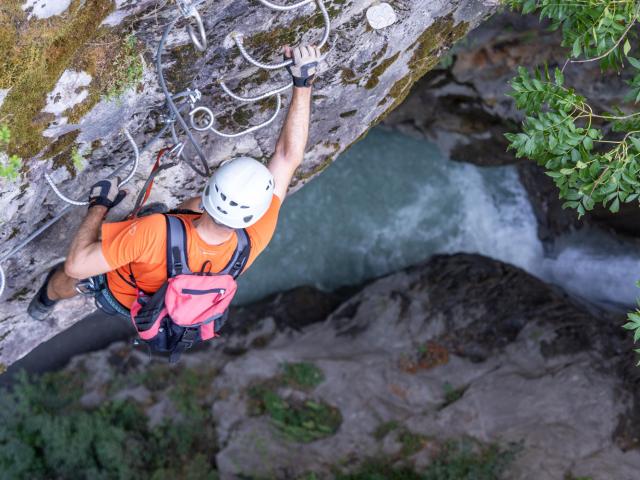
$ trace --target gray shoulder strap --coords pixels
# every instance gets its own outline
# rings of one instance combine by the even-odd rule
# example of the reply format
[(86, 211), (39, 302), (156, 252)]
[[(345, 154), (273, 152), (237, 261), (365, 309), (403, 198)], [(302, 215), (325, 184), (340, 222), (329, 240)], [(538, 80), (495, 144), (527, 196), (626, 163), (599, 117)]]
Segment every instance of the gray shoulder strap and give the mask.
[(225, 268), (219, 273), (231, 275), (236, 278), (241, 274), (250, 256), (250, 248), (251, 248), (249, 235), (245, 229), (237, 229), (235, 231), (237, 238), (237, 247), (231, 259)]
[(165, 215), (167, 230), (167, 239), (166, 243), (167, 247), (166, 255), (167, 261), (167, 273), (169, 278), (182, 274), (190, 274), (191, 272), (188, 265), (186, 229), (183, 222), (179, 217), (171, 215)]

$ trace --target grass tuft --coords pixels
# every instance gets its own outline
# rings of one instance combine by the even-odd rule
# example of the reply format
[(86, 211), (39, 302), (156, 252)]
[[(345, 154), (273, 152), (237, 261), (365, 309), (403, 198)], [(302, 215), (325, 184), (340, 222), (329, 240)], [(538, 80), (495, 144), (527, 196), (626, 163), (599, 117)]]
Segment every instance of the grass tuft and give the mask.
[(312, 389), (324, 381), (324, 375), (322, 371), (312, 363), (306, 362), (302, 362), (298, 363), (284, 363), (282, 367), (284, 371), (282, 378), (284, 383), (295, 388), (304, 389)]

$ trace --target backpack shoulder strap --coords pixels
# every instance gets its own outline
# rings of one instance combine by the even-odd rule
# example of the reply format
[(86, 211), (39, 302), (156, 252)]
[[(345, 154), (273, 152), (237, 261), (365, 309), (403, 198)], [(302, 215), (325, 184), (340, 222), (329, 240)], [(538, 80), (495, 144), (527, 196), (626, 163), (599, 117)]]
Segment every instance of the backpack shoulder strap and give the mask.
[(185, 225), (179, 217), (165, 214), (167, 230), (166, 252), (167, 264), (167, 274), (169, 278), (182, 274), (187, 274), (192, 273), (189, 268), (188, 264), (187, 245), (187, 237)]
[(250, 238), (245, 228), (235, 230), (237, 238), (237, 247), (231, 259), (225, 268), (219, 274), (227, 274), (233, 276), (234, 279), (238, 277), (242, 272), (249, 258), (251, 246), (250, 243)]

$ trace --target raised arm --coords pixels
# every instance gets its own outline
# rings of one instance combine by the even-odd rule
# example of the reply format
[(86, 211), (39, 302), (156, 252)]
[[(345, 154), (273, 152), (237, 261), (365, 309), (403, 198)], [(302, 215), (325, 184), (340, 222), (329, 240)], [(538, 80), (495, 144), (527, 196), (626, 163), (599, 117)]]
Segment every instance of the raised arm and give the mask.
[(294, 79), (294, 84), (292, 97), (285, 121), (275, 148), (274, 155), (267, 166), (274, 177), (275, 183), (275, 193), (283, 201), (285, 197), (291, 180), (297, 168), (301, 165), (308, 138), (311, 103), (312, 82), (316, 73), (320, 55), (319, 48), (312, 46), (307, 47), (303, 46), (292, 49), (285, 47), (285, 56), (289, 58), (293, 56), (294, 64), (288, 68)]

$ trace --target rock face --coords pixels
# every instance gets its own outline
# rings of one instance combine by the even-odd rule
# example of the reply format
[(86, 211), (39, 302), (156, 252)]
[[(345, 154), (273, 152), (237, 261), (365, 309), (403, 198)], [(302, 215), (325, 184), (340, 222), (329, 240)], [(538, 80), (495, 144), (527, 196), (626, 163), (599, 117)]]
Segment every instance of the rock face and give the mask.
[[(515, 131), (523, 118), (509, 95), (509, 82), (515, 75), (517, 66), (534, 67), (547, 63), (550, 68), (562, 67), (568, 56), (566, 49), (560, 48), (561, 36), (559, 32), (551, 32), (533, 15), (524, 16), (507, 12), (495, 16), (472, 33), (456, 47), (446, 61), (419, 81), (403, 105), (388, 116), (384, 123), (413, 135), (425, 136), (438, 144), (450, 158), (483, 166), (517, 164), (523, 184), (529, 193), (540, 226), (539, 235), (543, 241), (582, 225), (573, 210), (563, 210), (554, 184), (534, 162), (516, 159), (512, 152), (507, 152), (508, 143), (503, 133)], [(580, 65), (568, 65), (565, 70), (566, 83), (585, 96), (596, 111), (609, 111), (612, 105), (625, 105), (624, 97), (629, 73), (602, 75), (596, 62)], [(637, 205), (625, 204), (619, 213), (614, 215), (603, 209), (597, 209), (586, 216), (587, 222), (614, 229), (620, 233), (636, 236), (640, 235), (638, 219), (640, 215)]]
[[(0, 342), (0, 364), (8, 365), (91, 310), (88, 304), (79, 300), (61, 307), (50, 322), (34, 326), (24, 315), (25, 307), (45, 271), (63, 256), (71, 235), (82, 216), (80, 209), (65, 217), (27, 248), (7, 258), (12, 249), (42, 223), (58, 214), (64, 207), (42, 178), (47, 170), (64, 193), (75, 199), (131, 156), (132, 149), (118, 132), (126, 126), (143, 146), (160, 130), (167, 115), (153, 65), (156, 46), (166, 25), (178, 15), (176, 6), (167, 2), (94, 0), (65, 2), (44, 0), (23, 5), (13, 0), (0, 9), (0, 45), (7, 53), (0, 66), (0, 120), (11, 128), (11, 140), (0, 148), (2, 164), (10, 153), (23, 157), (24, 165), (16, 182), (0, 178), (0, 239), (2, 246), (0, 264), (6, 269), (8, 280), (0, 312), (3, 333)], [(377, 30), (368, 25), (365, 14), (371, 2), (335, 0), (326, 3), (331, 21), (330, 52), (316, 85), (309, 148), (293, 187), (298, 189), (403, 100), (413, 83), (436, 64), (443, 51), (494, 11), (498, 3), (491, 0), (467, 0), (460, 2), (407, 1), (393, 6), (396, 22)], [(217, 82), (222, 78), (236, 94), (252, 96), (284, 83), (288, 75), (281, 70), (271, 73), (249, 66), (227, 36), (233, 32), (244, 32), (244, 46), (261, 61), (278, 61), (281, 44), (319, 41), (323, 19), (314, 4), (289, 12), (277, 13), (262, 5), (228, 0), (221, 2), (204, 1), (198, 5), (210, 47), (203, 53), (195, 52), (188, 35), (182, 19), (167, 39), (163, 65), (171, 93), (196, 88), (203, 94), (198, 104), (212, 107), (215, 128), (230, 134), (267, 120), (276, 105), (273, 98), (256, 103), (238, 104), (223, 93)], [(266, 128), (238, 138), (227, 139), (210, 132), (198, 136), (211, 168), (231, 156), (243, 154), (266, 160), (272, 153), (282, 116)], [(184, 162), (159, 176), (152, 198), (172, 205), (199, 192), (203, 182)], [(172, 141), (167, 135), (146, 152), (129, 188), (134, 191), (143, 183), (158, 150)], [(135, 195), (131, 195), (113, 218), (121, 218), (131, 208)], [(193, 159), (193, 149), (187, 146), (187, 155)]]
[[(227, 331), (226, 339), (184, 357), (184, 367), (217, 371), (202, 398), (210, 398), (218, 446), (216, 462), (221, 478), (300, 478), (313, 472), (317, 478), (330, 478), (335, 470), (354, 470), (367, 458), (394, 465), (410, 465), (420, 471), (428, 466), (445, 440), (467, 437), (481, 443), (517, 444), (504, 478), (546, 480), (577, 478), (633, 480), (640, 468), (640, 454), (637, 449), (638, 375), (631, 366), (630, 350), (618, 326), (623, 319), (581, 309), (565, 295), (514, 267), (474, 255), (437, 256), (427, 263), (376, 281), (339, 306), (326, 320), (297, 329), (291, 327), (308, 323), (307, 313), (286, 312), (286, 303), (264, 309), (265, 317), (253, 311), (251, 332)], [(165, 395), (134, 384), (119, 392), (108, 386), (124, 362), (135, 373), (163, 366), (119, 344), (105, 351), (76, 358), (69, 369), (86, 372), (86, 402), (95, 405), (109, 397), (141, 399), (151, 416), (173, 411)], [(291, 405), (312, 401), (314, 406), (329, 405), (340, 419), (337, 432), (327, 431), (314, 441), (294, 441), (286, 420), (279, 422), (274, 410), (254, 408), (258, 393), (267, 391)], [(283, 382), (283, 366), (302, 363), (321, 370), (315, 380), (306, 385)], [(154, 370), (157, 377), (172, 377)]]

